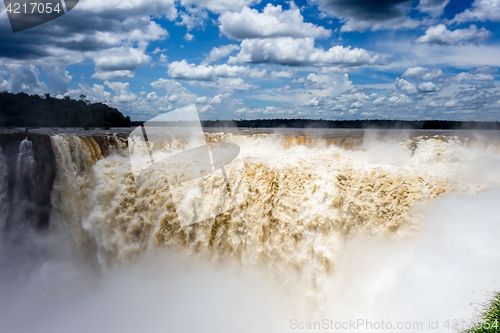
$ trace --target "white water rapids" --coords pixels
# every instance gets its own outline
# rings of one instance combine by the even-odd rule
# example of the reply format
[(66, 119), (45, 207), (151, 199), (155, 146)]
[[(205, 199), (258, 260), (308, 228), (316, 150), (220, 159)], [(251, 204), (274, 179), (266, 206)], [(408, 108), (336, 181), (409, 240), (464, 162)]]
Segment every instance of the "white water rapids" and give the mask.
[[(283, 134), (209, 133), (206, 141), (229, 141), (241, 146), (240, 156), (225, 168), (231, 190), (232, 208), (216, 218), (185, 227), (179, 225), (168, 187), (146, 182), (139, 186), (134, 181), (124, 139), (107, 158), (94, 138), (71, 135), (53, 135), (52, 142), (58, 168), (51, 199), (52, 207), (49, 230), (30, 235), (33, 243), (45, 255), (35, 258), (20, 255), (17, 261), (11, 255), (2, 257), (0, 312), (1, 332), (282, 332), (309, 331), (308, 325), (320, 331), (371, 331), (365, 326), (335, 329), (334, 324), (361, 320), (394, 325), (388, 331), (452, 332), (445, 326), (446, 320), (471, 320), (480, 303), (488, 299), (488, 293), (500, 289), (494, 281), (500, 277), (500, 216), (497, 205), (500, 200), (500, 141), (477, 134), (466, 140), (451, 136), (425, 135), (413, 137), (404, 132), (382, 137), (375, 132), (367, 132), (361, 141)], [(184, 142), (155, 143), (156, 154), (183, 149)], [(422, 322), (422, 329), (395, 329), (395, 325)], [(5, 184), (5, 175), (0, 171), (0, 191)], [(201, 180), (207, 184), (214, 180), (210, 175)], [(5, 199), (0, 193), (0, 210)], [(438, 322), (437, 330), (428, 325)]]

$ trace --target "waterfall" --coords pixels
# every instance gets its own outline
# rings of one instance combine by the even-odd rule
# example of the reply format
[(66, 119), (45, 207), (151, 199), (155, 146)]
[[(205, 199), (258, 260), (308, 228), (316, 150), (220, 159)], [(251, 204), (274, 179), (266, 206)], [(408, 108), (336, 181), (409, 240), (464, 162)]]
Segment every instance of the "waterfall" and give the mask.
[[(181, 248), (187, 253), (203, 253), (211, 256), (212, 260), (254, 266), (267, 265), (271, 274), (289, 286), (298, 282), (288, 272), (295, 269), (302, 271), (302, 283), (309, 291), (313, 302), (322, 301), (327, 276), (336, 272), (344, 243), (359, 235), (381, 236), (396, 240), (411, 237), (419, 232), (425, 216), (415, 209), (417, 205), (449, 192), (480, 191), (486, 188), (484, 184), (463, 179), (462, 165), (467, 157), (468, 149), (458, 138), (443, 139), (432, 137), (423, 137), (387, 143), (366, 142), (356, 150), (346, 150), (327, 140), (294, 139), (271, 134), (250, 136), (216, 133), (207, 135), (209, 143), (221, 140), (237, 143), (242, 149), (240, 156), (226, 168), (234, 204), (232, 209), (216, 217), (188, 227), (181, 228), (163, 170), (157, 170), (155, 179), (140, 185), (135, 184), (128, 156), (125, 151), (103, 158), (90, 138), (52, 136), (59, 171), (54, 186), (52, 223), (64, 226), (71, 231), (80, 252), (88, 253), (92, 249), (102, 266), (108, 267), (129, 262), (140, 255), (161, 248)], [(177, 143), (155, 143), (155, 154), (161, 156), (163, 150), (170, 152)], [(378, 162), (380, 148), (393, 158), (390, 164)], [(210, 175), (198, 181), (208, 188), (214, 180)], [(188, 197), (191, 188), (181, 188)], [(342, 146), (349, 140), (340, 140)]]
[[(179, 222), (164, 169), (155, 170), (154, 176), (142, 182), (135, 182), (125, 138), (89, 137), (72, 134), (52, 135), (50, 141), (57, 169), (51, 192), (50, 226), (46, 232), (32, 232), (29, 240), (37, 245), (22, 260), (31, 260), (41, 250), (48, 252), (26, 275), (28, 282), (13, 280), (7, 284), (0, 278), (0, 287), (14, 286), (5, 301), (0, 301), (0, 315), (6, 314), (6, 327), (12, 331), (39, 331), (66, 332), (73, 327), (78, 331), (135, 331), (146, 326), (151, 332), (182, 331), (221, 331), (230, 326), (235, 331), (290, 331), (289, 322), (312, 322), (319, 317), (341, 321), (355, 320), (390, 321), (414, 320), (424, 323), (424, 331), (429, 320), (471, 318), (470, 302), (482, 302), (485, 297), (470, 292), (492, 287), (490, 282), (500, 275), (500, 250), (495, 236), (500, 230), (495, 204), (500, 196), (500, 144), (498, 140), (466, 139), (451, 135), (401, 135), (390, 138), (373, 135), (328, 138), (280, 133), (206, 133), (206, 142), (232, 142), (241, 147), (240, 155), (224, 168), (231, 192), (230, 199), (208, 191), (217, 180), (210, 173), (195, 180), (208, 204), (231, 199), (231, 208), (216, 217), (183, 228)], [(7, 209), (8, 219), (3, 222), (13, 235), (20, 235), (33, 226), (36, 207), (36, 190), (40, 183), (36, 171), (41, 164), (35, 141), (22, 140), (15, 158), (0, 152), (0, 209)], [(184, 141), (152, 142), (152, 153), (155, 159), (186, 149)], [(187, 183), (176, 190), (188, 198), (192, 192)], [(16, 171), (10, 179), (6, 170), (10, 162)], [(42, 314), (28, 322), (31, 309)], [(144, 146), (130, 147), (140, 152)], [(30, 246), (25, 242), (18, 249)]]
[(9, 205), (8, 194), (8, 174), (7, 170), (8, 168), (7, 164), (7, 160), (0, 146), (0, 245), (3, 241), (3, 238), (5, 226), (6, 221), (8, 212)]
[(14, 232), (19, 235), (28, 231), (28, 229), (33, 228), (36, 222), (36, 193), (38, 189), (36, 175), (36, 161), (33, 152), (32, 142), (25, 138), (20, 144), (19, 148), (19, 152), (16, 163), (16, 170), (12, 203), (11, 212), (11, 216), (8, 227)]

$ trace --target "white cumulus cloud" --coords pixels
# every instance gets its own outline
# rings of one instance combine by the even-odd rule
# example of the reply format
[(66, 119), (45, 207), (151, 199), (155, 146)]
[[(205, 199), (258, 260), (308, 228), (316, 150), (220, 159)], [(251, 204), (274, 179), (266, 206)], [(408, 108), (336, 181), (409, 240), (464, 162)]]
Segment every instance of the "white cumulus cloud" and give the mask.
[(474, 25), (472, 25), (468, 28), (461, 29), (457, 29), (452, 31), (447, 29), (447, 28), (444, 24), (440, 24), (434, 27), (430, 27), (426, 30), (424, 35), (416, 39), (415, 42), (419, 43), (438, 44), (456, 44), (461, 42), (468, 41), (479, 42), (484, 40), (490, 36), (492, 33), (484, 28), (479, 29)]
[(101, 71), (110, 71), (133, 70), (141, 66), (149, 63), (151, 59), (150, 56), (146, 55), (143, 49), (128, 47), (122, 47), (120, 48), (114, 48), (98, 52), (92, 55), (97, 69)]
[(266, 6), (261, 14), (257, 10), (246, 7), (239, 13), (232, 13), (228, 12), (221, 15), (219, 19), (221, 32), (231, 38), (241, 40), (252, 38), (292, 37), (306, 37), (321, 38), (331, 36), (331, 31), (319, 26), (304, 21), (299, 9), (291, 1), (291, 9), (283, 11), (281, 5), (275, 6), (271, 4), (266, 5)]
[(112, 101), (115, 103), (129, 103), (137, 100), (137, 95), (131, 92), (130, 89), (130, 85), (128, 82), (124, 83), (120, 82), (113, 82), (105, 81), (104, 84), (110, 88), (115, 91), (115, 95), (113, 96)]
[(90, 77), (102, 80), (110, 80), (122, 78), (132, 78), (136, 75), (133, 71), (127, 70), (119, 70), (115, 71), (111, 71), (105, 72), (99, 71), (94, 74)]
[(212, 66), (212, 65), (201, 64), (201, 65), (190, 64), (185, 60), (173, 62), (168, 65), (168, 73), (170, 77), (178, 79), (206, 81), (211, 81), (218, 77), (234, 77), (238, 76), (257, 77), (263, 77), (267, 74), (266, 70), (260, 70), (246, 66), (233, 66), (226, 64)]
[(220, 47), (213, 47), (210, 53), (202, 62), (202, 64), (206, 64), (211, 62), (215, 62), (222, 58), (226, 57), (227, 56), (233, 52), (240, 49), (240, 45), (230, 44), (228, 45), (224, 45)]
[(460, 23), (470, 21), (489, 21), (500, 22), (500, 0), (475, 0), (470, 9), (468, 9), (463, 12), (456, 15), (452, 22), (456, 22)]
[(413, 95), (419, 93), (423, 93), (436, 92), (441, 90), (441, 87), (432, 82), (423, 82), (416, 84), (411, 83), (403, 79), (397, 78), (395, 82), (396, 89), (408, 95)]
[(449, 4), (450, 0), (420, 0), (419, 4), (417, 8), (419, 10), (423, 12), (427, 13), (432, 17), (436, 17), (436, 18), (442, 15), (444, 11), (444, 8)]
[(441, 88), (434, 83), (432, 82), (423, 82), (417, 85), (418, 92), (436, 92), (441, 90)]
[(397, 89), (407, 94), (414, 94), (418, 92), (418, 91), (417, 87), (413, 84), (403, 79), (397, 78), (396, 77), (395, 85)]
[(462, 72), (452, 78), (452, 81), (459, 82), (465, 82), (484, 81), (489, 81), (494, 80), (494, 76), (491, 74), (480, 73)]
[(166, 63), (168, 61), (168, 57), (164, 54), (160, 54), (160, 57), (159, 62), (162, 63)]
[(221, 104), (222, 102), (230, 97), (230, 93), (226, 93), (224, 94), (218, 94), (211, 98), (210, 98), (206, 96), (199, 97), (196, 99), (196, 103), (199, 104)]
[(187, 89), (178, 82), (174, 80), (172, 80), (160, 78), (156, 81), (152, 82), (151, 85), (153, 88), (163, 90), (170, 93), (183, 94), (188, 94), (188, 93)]
[(228, 91), (238, 90), (241, 91), (246, 91), (259, 88), (259, 86), (253, 85), (246, 83), (243, 79), (239, 78), (219, 78), (214, 82), (205, 82), (201, 81), (203, 85), (217, 88), (218, 89)]
[(188, 30), (192, 30), (194, 28), (198, 26), (203, 26), (204, 23), (207, 18), (208, 20), (208, 14), (205, 10), (201, 8), (194, 7), (192, 8), (188, 8), (187, 12), (180, 12), (180, 15), (181, 21), (176, 23), (176, 25), (182, 25), (186, 26)]
[(377, 55), (372, 55), (367, 51), (363, 49), (340, 46), (334, 46), (327, 50), (315, 47), (313, 38), (301, 38), (297, 39), (289, 38), (274, 38), (270, 39), (249, 39), (242, 41), (241, 45), (242, 49), (235, 57), (230, 57), (229, 62), (260, 63), (271, 63), (285, 65), (306, 65), (324, 67), (333, 66), (344, 67), (348, 67), (372, 64), (379, 64), (384, 63), (384, 59)]
[(194, 36), (192, 34), (188, 33), (186, 33), (183, 38), (188, 41), (192, 41), (194, 38)]
[(410, 67), (403, 73), (402, 77), (414, 77), (423, 80), (432, 80), (437, 78), (443, 76), (443, 72), (441, 70), (437, 69), (431, 69), (418, 66), (414, 67)]

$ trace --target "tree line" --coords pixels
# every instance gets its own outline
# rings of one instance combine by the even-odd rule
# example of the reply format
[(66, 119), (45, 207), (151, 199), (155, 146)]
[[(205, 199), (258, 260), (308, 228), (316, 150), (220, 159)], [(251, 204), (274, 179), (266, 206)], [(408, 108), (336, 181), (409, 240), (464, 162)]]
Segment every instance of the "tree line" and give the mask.
[(258, 128), (346, 128), (369, 129), (414, 129), (437, 130), (500, 130), (500, 122), (461, 121), (439, 120), (418, 120), (413, 121), (401, 120), (386, 120), (382, 119), (366, 120), (341, 120), (287, 119), (258, 119), (254, 120), (212, 121), (202, 121), (203, 127), (235, 127)]
[(95, 127), (107, 128), (112, 127), (131, 127), (131, 121), (129, 116), (125, 116), (118, 110), (102, 103), (91, 103), (87, 100), (85, 95), (80, 95), (80, 100), (76, 100), (66, 96), (62, 99), (56, 98), (46, 94), (42, 96), (38, 95), (29, 95), (23, 92), (15, 94), (3, 91), (5, 92), (0, 92), (0, 127), (82, 127), (86, 128)]

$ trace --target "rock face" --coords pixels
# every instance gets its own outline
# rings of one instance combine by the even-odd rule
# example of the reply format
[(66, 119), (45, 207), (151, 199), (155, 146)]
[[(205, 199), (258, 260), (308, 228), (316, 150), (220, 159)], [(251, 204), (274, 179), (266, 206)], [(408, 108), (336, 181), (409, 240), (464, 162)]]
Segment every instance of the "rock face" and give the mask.
[(53, 183), (56, 173), (56, 163), (49, 135), (30, 133), (26, 131), (14, 130), (7, 133), (0, 133), (0, 145), (3, 156), (2, 174), (4, 179), (0, 180), (4, 185), (2, 195), (4, 199), (2, 203), (5, 216), (4, 227), (7, 232), (22, 228), (33, 227), (37, 229), (48, 227), (51, 207), (50, 198)]
[(57, 167), (49, 135), (32, 134), (34, 135), (28, 134), (28, 138), (33, 144), (34, 157), (36, 161), (36, 181), (37, 185), (35, 198), (38, 209), (37, 212), (36, 227), (44, 228), (48, 227), (51, 207), (50, 196), (54, 179), (56, 175)]

